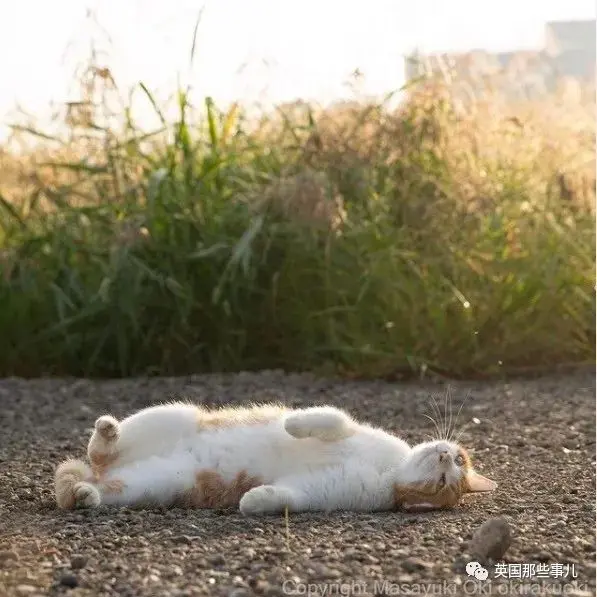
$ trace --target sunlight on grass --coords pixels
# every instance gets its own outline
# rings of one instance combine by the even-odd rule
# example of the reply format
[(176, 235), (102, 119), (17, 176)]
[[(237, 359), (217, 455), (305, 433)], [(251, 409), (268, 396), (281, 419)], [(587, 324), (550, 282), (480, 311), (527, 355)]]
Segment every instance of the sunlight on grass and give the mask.
[[(380, 105), (347, 102), (326, 110), (300, 103), (280, 108), (257, 122), (248, 120), (239, 105), (222, 112), (209, 98), (193, 109), (186, 89), (177, 90), (178, 117), (169, 123), (148, 88), (139, 88), (159, 116), (162, 127), (152, 133), (140, 132), (126, 103), (107, 125), (92, 113), (59, 138), (27, 125), (17, 132), (43, 141), (35, 149), (18, 156), (5, 150), (0, 156), (4, 175), (0, 181), (0, 375), (59, 374), (113, 376), (149, 373), (169, 374), (263, 368), (308, 369), (354, 376), (382, 376), (433, 371), (455, 376), (469, 376), (595, 360), (594, 242), (595, 177), (594, 99), (568, 106), (559, 96), (514, 104), (492, 92), (463, 104), (441, 81), (421, 81), (397, 112)], [(99, 84), (114, 92), (113, 82), (104, 72)]]

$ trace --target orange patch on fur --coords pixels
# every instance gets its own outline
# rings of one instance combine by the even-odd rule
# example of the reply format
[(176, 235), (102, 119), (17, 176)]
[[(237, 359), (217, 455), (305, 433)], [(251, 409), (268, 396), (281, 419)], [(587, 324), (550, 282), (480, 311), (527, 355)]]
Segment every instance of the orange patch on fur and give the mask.
[(93, 465), (100, 467), (107, 467), (113, 463), (117, 459), (118, 455), (116, 452), (106, 454), (106, 453), (90, 451), (89, 457)]
[(206, 470), (196, 474), (195, 487), (181, 495), (177, 501), (177, 505), (193, 508), (227, 508), (237, 506), (242, 496), (249, 490), (262, 484), (262, 478), (251, 476), (245, 471), (240, 471), (232, 481), (226, 482), (220, 474), (214, 471)]
[(458, 455), (462, 457), (464, 463), (461, 467), (466, 471), (470, 470), (472, 468), (472, 464), (471, 459), (467, 451), (463, 448), (459, 448), (458, 451)]
[(268, 423), (281, 417), (287, 410), (285, 407), (277, 405), (263, 405), (258, 406), (239, 408), (225, 408), (214, 410), (208, 410), (198, 407), (197, 410), (197, 422), (200, 429), (226, 428), (236, 426), (258, 425)]
[(118, 453), (114, 452), (109, 454), (91, 451), (88, 455), (91, 462), (91, 466), (96, 480), (100, 480), (106, 472), (110, 465), (116, 461), (118, 457)]
[(424, 503), (433, 505), (438, 508), (451, 508), (456, 506), (465, 492), (466, 494), (466, 478), (464, 475), (456, 484), (446, 485), (441, 487), (439, 483), (429, 482), (406, 484), (402, 485), (398, 484), (394, 484), (394, 503), (397, 508), (406, 507)]

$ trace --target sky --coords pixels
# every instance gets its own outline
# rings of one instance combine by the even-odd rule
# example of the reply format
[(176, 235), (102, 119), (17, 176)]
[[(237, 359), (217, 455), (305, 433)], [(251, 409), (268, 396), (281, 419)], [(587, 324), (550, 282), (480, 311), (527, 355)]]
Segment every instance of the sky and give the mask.
[[(410, 0), (228, 0), (3, 0), (0, 14), (0, 137), (7, 131), (1, 127), (12, 119), (17, 102), (27, 111), (43, 119), (51, 114), (50, 102), (76, 101), (80, 97), (73, 76), (89, 55), (92, 39), (100, 53), (99, 61), (109, 67), (120, 89), (127, 89), (142, 81), (162, 99), (172, 93), (179, 81), (190, 83), (200, 96), (212, 95), (219, 104), (241, 99), (248, 102), (274, 103), (299, 98), (326, 103), (350, 94), (346, 81), (356, 68), (364, 75), (360, 83), (362, 93), (378, 96), (399, 88), (403, 82), (403, 56), (416, 48), (423, 52), (541, 48), (545, 21), (595, 18), (595, 0)], [(203, 7), (194, 64), (189, 66), (194, 24)]]

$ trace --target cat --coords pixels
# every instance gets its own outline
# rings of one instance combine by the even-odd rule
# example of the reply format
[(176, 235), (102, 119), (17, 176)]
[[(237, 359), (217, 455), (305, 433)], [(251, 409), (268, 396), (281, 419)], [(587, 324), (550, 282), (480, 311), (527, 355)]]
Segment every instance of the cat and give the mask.
[(455, 507), (465, 493), (493, 491), (496, 483), (474, 471), (468, 453), (457, 444), (443, 439), (418, 444), (411, 448), (405, 441), (381, 429), (359, 423), (342, 410), (327, 405), (293, 410), (276, 404), (211, 410), (185, 403), (173, 403), (146, 408), (119, 422), (109, 414), (98, 418), (87, 449), (90, 465), (80, 460), (68, 460), (58, 466), (55, 473), (55, 494), (58, 507), (64, 509), (121, 506), (159, 505), (204, 508), (238, 507), (244, 515), (290, 512), (345, 510), (352, 511), (379, 511), (401, 509), (429, 510)]

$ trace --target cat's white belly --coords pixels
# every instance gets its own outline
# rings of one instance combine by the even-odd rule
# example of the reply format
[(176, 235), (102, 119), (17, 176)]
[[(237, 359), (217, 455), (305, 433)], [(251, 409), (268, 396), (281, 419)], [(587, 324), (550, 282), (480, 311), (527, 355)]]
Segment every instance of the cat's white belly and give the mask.
[[(149, 498), (167, 501), (181, 492), (192, 489), (201, 473), (216, 473), (226, 482), (232, 482), (242, 474), (255, 479), (261, 484), (270, 484), (287, 477), (298, 477), (320, 472), (333, 479), (335, 484), (341, 486), (344, 478), (348, 486), (353, 486), (357, 474), (357, 486), (370, 477), (375, 480), (387, 468), (400, 464), (410, 450), (402, 441), (374, 430), (370, 433), (362, 433), (338, 442), (326, 442), (311, 438), (297, 440), (289, 436), (280, 423), (272, 422), (267, 429), (251, 426), (241, 428), (206, 431), (176, 440), (169, 450), (163, 448), (160, 454), (125, 463), (116, 463), (106, 476), (106, 482), (126, 479), (128, 502)], [(104, 503), (122, 503), (124, 496), (107, 494)]]
[(173, 453), (184, 452), (194, 455), (196, 470), (215, 470), (226, 479), (231, 479), (241, 472), (262, 478), (265, 484), (290, 475), (298, 475), (332, 467), (370, 467), (380, 472), (391, 466), (397, 466), (406, 456), (411, 449), (403, 442), (387, 436), (382, 438), (376, 429), (371, 435), (364, 433), (336, 442), (327, 442), (312, 438), (298, 440), (289, 436), (280, 423), (276, 422), (270, 424), (266, 430), (253, 427), (231, 430), (221, 430), (197, 434), (193, 439), (181, 439)]

